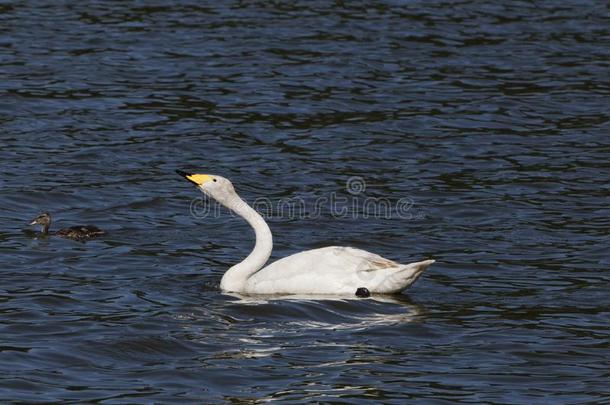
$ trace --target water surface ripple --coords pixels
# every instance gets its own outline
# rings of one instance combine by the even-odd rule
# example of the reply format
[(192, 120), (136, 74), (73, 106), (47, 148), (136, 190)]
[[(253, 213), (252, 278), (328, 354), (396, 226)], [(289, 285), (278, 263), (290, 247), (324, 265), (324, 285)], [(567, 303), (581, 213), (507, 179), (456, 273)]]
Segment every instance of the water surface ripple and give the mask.
[[(503, 403), (608, 403), (609, 360), (610, 143), (608, 62), (610, 55), (609, 6), (604, 1), (410, 1), (373, 2), (180, 2), (2, 2), (0, 14), (0, 402), (184, 403), (258, 401), (362, 403), (366, 402)], [(405, 294), (383, 300), (277, 300), (221, 295), (217, 286), (223, 271), (252, 248), (252, 236), (243, 220), (225, 214), (217, 218), (194, 218), (188, 209), (197, 191), (173, 173), (176, 168), (215, 172), (230, 178), (247, 201), (266, 196), (273, 202), (299, 197), (308, 205), (332, 195), (348, 199), (381, 198), (412, 201), (406, 213), (389, 218), (365, 217), (358, 207), (341, 216), (325, 205), (316, 217), (275, 215), (270, 218), (276, 246), (272, 258), (329, 244), (357, 246), (403, 262), (432, 257), (438, 262)], [(25, 226), (42, 209), (54, 213), (56, 228), (90, 222), (109, 231), (107, 236), (84, 244), (56, 238), (36, 238)], [(367, 182), (359, 195), (347, 193), (345, 181), (356, 176)]]

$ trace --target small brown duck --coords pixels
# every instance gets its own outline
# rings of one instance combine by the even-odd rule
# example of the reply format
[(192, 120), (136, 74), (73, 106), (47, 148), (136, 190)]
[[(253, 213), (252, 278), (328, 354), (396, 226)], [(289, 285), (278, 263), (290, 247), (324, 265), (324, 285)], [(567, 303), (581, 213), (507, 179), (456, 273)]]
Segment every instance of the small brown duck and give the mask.
[(61, 229), (55, 232), (49, 232), (51, 221), (51, 215), (47, 212), (43, 212), (28, 224), (31, 225), (42, 225), (42, 235), (48, 235), (50, 234), (61, 237), (81, 241), (99, 236), (107, 233), (95, 226), (89, 225), (81, 226), (77, 226)]

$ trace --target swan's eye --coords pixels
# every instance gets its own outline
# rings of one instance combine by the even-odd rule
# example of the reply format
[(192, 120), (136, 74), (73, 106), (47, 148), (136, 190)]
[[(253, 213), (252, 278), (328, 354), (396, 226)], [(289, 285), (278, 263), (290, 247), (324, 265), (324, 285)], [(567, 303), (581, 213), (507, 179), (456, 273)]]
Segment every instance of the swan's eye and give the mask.
[(217, 182), (217, 179), (215, 178), (214, 177), (213, 182)]

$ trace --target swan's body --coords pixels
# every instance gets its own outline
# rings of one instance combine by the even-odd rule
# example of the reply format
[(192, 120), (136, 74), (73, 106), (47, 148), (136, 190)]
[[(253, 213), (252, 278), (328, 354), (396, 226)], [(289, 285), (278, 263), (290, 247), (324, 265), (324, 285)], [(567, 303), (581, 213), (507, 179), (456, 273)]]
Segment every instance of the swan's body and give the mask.
[(431, 260), (406, 265), (402, 265), (372, 253), (356, 248), (337, 246), (331, 246), (302, 252), (281, 259), (263, 268), (247, 279), (244, 290), (245, 293), (271, 294), (326, 294), (353, 295), (361, 288), (365, 288), (371, 293), (398, 293), (413, 283), (426, 268), (435, 261)]
[(271, 231), (263, 218), (237, 195), (230, 181), (220, 176), (193, 174), (178, 171), (178, 173), (197, 185), (201, 191), (244, 218), (253, 227), (256, 237), (256, 243), (254, 249), (246, 259), (230, 268), (223, 276), (220, 286), (223, 292), (230, 292), (252, 294), (293, 294), (360, 295), (365, 296), (371, 293), (397, 293), (411, 285), (434, 260), (429, 260), (408, 264), (400, 264), (369, 252), (355, 248), (334, 246), (305, 251), (283, 258), (263, 268), (271, 254), (273, 245)]

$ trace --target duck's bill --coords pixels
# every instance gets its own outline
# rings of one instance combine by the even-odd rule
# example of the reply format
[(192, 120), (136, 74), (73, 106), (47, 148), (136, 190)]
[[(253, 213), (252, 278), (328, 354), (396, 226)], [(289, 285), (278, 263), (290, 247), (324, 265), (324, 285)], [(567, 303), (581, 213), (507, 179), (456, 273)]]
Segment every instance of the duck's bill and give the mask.
[(29, 223), (30, 227), (32, 225), (36, 225), (37, 223), (35, 218), (34, 220), (33, 220)]

